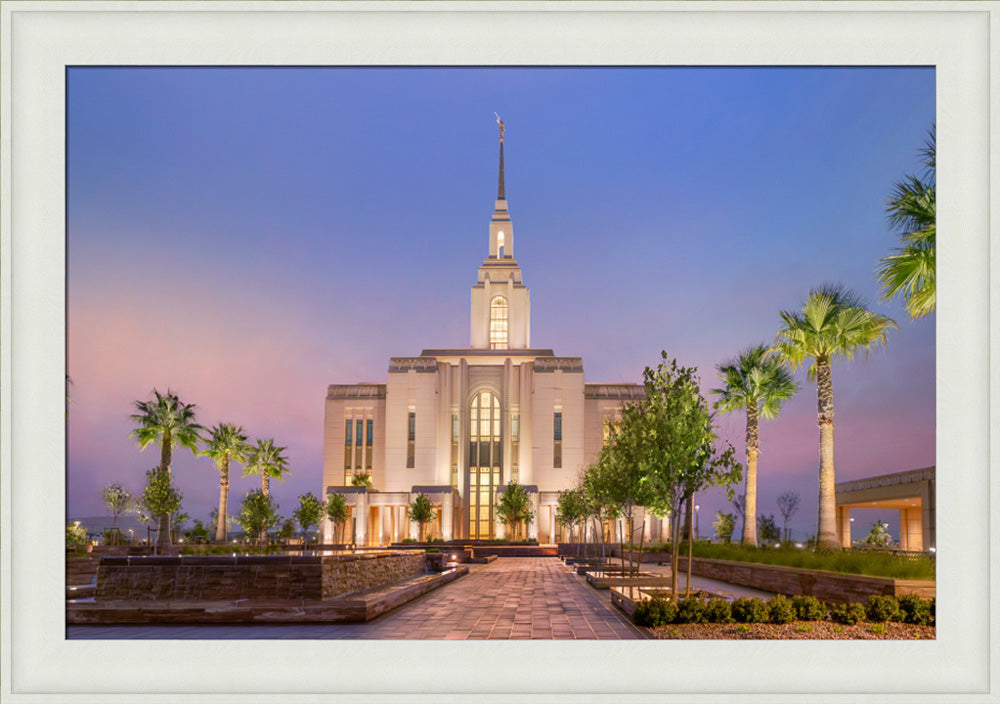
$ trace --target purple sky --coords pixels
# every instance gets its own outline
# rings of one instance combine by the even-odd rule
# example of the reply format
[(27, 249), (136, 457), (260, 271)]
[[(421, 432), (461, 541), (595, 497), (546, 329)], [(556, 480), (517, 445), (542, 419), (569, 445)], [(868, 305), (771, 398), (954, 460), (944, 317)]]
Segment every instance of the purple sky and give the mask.
[[(883, 209), (893, 181), (920, 169), (917, 151), (935, 118), (934, 73), (932, 68), (342, 69), (73, 68), (68, 71), (68, 373), (72, 376), (67, 477), (69, 516), (101, 515), (100, 487), (116, 479), (137, 492), (158, 451), (139, 452), (129, 436), (133, 403), (168, 387), (195, 407), (203, 425), (230, 422), (287, 447), (291, 474), (271, 488), (286, 517), (304, 491), (320, 492), (324, 401), (327, 384), (384, 380), (389, 356), (417, 355), (421, 349), (468, 346), (469, 287), (487, 250), (487, 228), (496, 188), (496, 110), (505, 120), (506, 191), (516, 231), (515, 252), (532, 293), (532, 345), (583, 358), (587, 382), (637, 381), (663, 348), (683, 365), (698, 366), (705, 391), (719, 384), (714, 366), (753, 343), (773, 341), (781, 309), (797, 309), (811, 286), (840, 280), (900, 322), (887, 347), (866, 361), (833, 364), (837, 480), (934, 465), (934, 315), (913, 322), (896, 302), (880, 302), (872, 271), (894, 243)], [(791, 524), (798, 538), (815, 531), (817, 454), (814, 386), (800, 369), (801, 392), (761, 431), (758, 512), (781, 518), (774, 499), (787, 489), (800, 492), (803, 503)], [(218, 472), (210, 460), (178, 450), (173, 467), (190, 516), (205, 520), (218, 499)], [(701, 497), (701, 533), (710, 533), (712, 511), (728, 506), (719, 489)], [(744, 415), (723, 415), (719, 428), (743, 454)], [(235, 470), (230, 506), (260, 482)], [(856, 527), (887, 519), (894, 534), (897, 516), (858, 511)]]

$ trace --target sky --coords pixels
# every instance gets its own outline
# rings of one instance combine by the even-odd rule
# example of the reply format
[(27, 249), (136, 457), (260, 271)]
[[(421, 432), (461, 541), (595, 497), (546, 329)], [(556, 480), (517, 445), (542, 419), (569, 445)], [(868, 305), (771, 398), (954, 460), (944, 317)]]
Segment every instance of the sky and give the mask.
[[(664, 350), (684, 366), (697, 366), (705, 395), (720, 384), (715, 367), (754, 343), (771, 343), (780, 326), (779, 310), (798, 310), (811, 287), (840, 281), (898, 322), (885, 348), (864, 359), (832, 364), (837, 481), (935, 465), (935, 315), (910, 320), (898, 301), (883, 301), (873, 276), (877, 262), (897, 245), (884, 211), (893, 182), (921, 170), (919, 151), (935, 118), (934, 70), (926, 67), (862, 68), (128, 68), (76, 67), (67, 71), (67, 372), (72, 379), (68, 417), (67, 518), (105, 514), (100, 487), (118, 480), (137, 493), (159, 450), (139, 451), (130, 435), (135, 402), (169, 389), (191, 404), (205, 427), (228, 421), (288, 449), (290, 474), (270, 486), (282, 514), (288, 517), (302, 492), (321, 493), (324, 399), (330, 383), (384, 382), (389, 356), (413, 356), (426, 348), (468, 347), (469, 290), (486, 252), (497, 179), (497, 111), (504, 120), (506, 193), (516, 236), (513, 250), (532, 295), (532, 346), (583, 358), (586, 382), (637, 382)], [(777, 418), (761, 423), (757, 513), (781, 518), (775, 499), (785, 491), (799, 491), (801, 506), (789, 523), (797, 540), (815, 532), (818, 459), (815, 384), (799, 369), (800, 390)], [(177, 449), (172, 467), (187, 513), (206, 522), (218, 499), (218, 471), (211, 460)], [(720, 488), (700, 495), (700, 533), (709, 534), (714, 510), (733, 511)], [(745, 415), (736, 411), (719, 417), (720, 436), (744, 454)], [(897, 512), (856, 511), (855, 538), (878, 518), (897, 535)], [(234, 470), (230, 493), (231, 509), (261, 481)]]

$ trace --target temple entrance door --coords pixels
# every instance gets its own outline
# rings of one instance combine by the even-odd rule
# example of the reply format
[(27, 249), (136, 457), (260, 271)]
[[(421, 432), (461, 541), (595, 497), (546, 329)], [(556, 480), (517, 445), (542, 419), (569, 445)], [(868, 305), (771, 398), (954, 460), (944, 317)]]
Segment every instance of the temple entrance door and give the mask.
[(490, 391), (482, 391), (473, 398), (470, 406), (469, 465), (466, 474), (466, 490), (468, 513), (468, 535), (470, 539), (490, 539), (494, 537), (494, 507), (496, 491), (501, 479), (501, 417), (499, 397)]

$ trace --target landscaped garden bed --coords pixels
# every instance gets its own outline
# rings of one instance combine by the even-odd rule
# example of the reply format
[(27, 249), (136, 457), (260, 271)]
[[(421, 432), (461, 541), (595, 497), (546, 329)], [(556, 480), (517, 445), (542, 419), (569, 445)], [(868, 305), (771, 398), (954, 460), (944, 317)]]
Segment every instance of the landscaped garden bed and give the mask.
[[(786, 595), (808, 595), (832, 602), (863, 602), (871, 595), (901, 596), (909, 594), (931, 599), (935, 594), (935, 581), (931, 579), (916, 579), (911, 575), (927, 575), (929, 562), (933, 576), (933, 560), (917, 561), (886, 555), (844, 552), (840, 553), (815, 554), (808, 550), (788, 549), (761, 549), (721, 545), (696, 545), (691, 574)], [(669, 561), (669, 554), (660, 552), (644, 553), (643, 562)], [(697, 556), (698, 552), (723, 555), (744, 559), (721, 559)], [(678, 568), (683, 573), (687, 568), (687, 557), (681, 556)], [(625, 559), (639, 558), (640, 552), (626, 550)], [(826, 565), (828, 569), (818, 569), (801, 565)], [(880, 571), (897, 575), (871, 574)]]
[(593, 587), (597, 589), (606, 589), (619, 586), (667, 586), (671, 584), (671, 578), (647, 572), (639, 572), (623, 571), (619, 569), (591, 571), (586, 573), (586, 580)]
[(936, 639), (935, 627), (899, 623), (842, 625), (831, 622), (796, 622), (788, 624), (677, 624), (647, 629), (651, 636), (657, 639), (671, 639), (780, 640), (793, 639), (816, 640), (841, 640), (872, 639), (893, 640)]
[(617, 607), (628, 613), (631, 605), (631, 618), (637, 626), (646, 628), (654, 638), (699, 639), (935, 639), (935, 602), (914, 596), (905, 596), (899, 599), (884, 595), (871, 596), (865, 604), (827, 604), (813, 597), (797, 596), (792, 599), (779, 595), (767, 600), (743, 597), (730, 601), (720, 598), (704, 598), (700, 595), (674, 601), (646, 594), (641, 598), (613, 601)]

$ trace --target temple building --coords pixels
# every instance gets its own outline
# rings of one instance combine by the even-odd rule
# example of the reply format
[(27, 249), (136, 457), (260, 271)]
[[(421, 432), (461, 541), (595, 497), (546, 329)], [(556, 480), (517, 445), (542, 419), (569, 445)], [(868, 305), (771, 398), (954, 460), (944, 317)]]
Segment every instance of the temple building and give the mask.
[[(531, 345), (531, 297), (515, 254), (514, 229), (504, 187), (504, 126), (500, 120), (498, 192), (488, 225), (487, 252), (471, 288), (468, 348), (424, 349), (418, 356), (390, 358), (385, 383), (330, 384), (325, 401), (323, 494), (344, 493), (351, 510), (344, 539), (359, 545), (383, 545), (418, 536), (418, 525), (407, 520), (407, 507), (420, 492), (426, 495), (434, 506), (436, 518), (430, 525), (427, 537), (449, 539), (503, 539), (505, 530), (494, 510), (499, 494), (512, 479), (528, 488), (535, 514), (527, 534), (545, 544), (563, 538), (555, 519), (559, 491), (574, 487), (582, 470), (595, 459), (606, 438), (606, 429), (627, 402), (644, 397), (643, 385), (585, 383), (582, 358), (555, 355), (553, 350)], [(324, 542), (334, 542), (333, 525), (327, 520), (321, 527)], [(372, 487), (354, 486), (355, 476), (369, 474)]]

